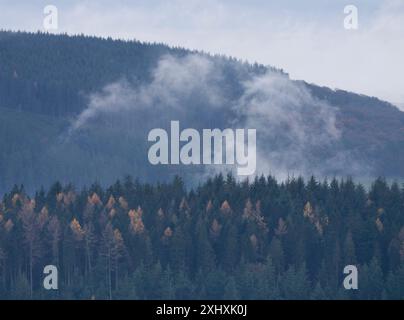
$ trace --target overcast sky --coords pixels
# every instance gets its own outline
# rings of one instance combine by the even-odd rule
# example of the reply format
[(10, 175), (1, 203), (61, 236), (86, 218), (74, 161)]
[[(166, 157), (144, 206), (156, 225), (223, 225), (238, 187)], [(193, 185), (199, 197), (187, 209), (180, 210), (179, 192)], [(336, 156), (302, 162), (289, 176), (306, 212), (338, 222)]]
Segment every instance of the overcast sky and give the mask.
[[(280, 0), (274, 1), (266, 0), (146, 0), (138, 1), (112, 0), (84, 1), (0, 0), (0, 29), (43, 31), (43, 8), (50, 4), (57, 6), (59, 13), (59, 32), (77, 33), (154, 42), (163, 42), (167, 44), (229, 55), (282, 68), (294, 79), (301, 79), (321, 85), (353, 91), (382, 98), (395, 103), (404, 103), (404, 0)], [(344, 6), (352, 4), (358, 8), (359, 18), (359, 30), (345, 30), (343, 22), (345, 17)]]

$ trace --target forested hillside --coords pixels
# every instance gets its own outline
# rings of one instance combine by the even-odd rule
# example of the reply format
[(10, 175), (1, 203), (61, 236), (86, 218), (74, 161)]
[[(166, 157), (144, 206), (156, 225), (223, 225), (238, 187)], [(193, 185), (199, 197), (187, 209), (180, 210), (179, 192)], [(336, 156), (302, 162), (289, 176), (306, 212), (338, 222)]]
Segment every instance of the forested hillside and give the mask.
[(289, 175), (352, 176), (363, 180), (378, 176), (401, 179), (404, 175), (404, 113), (388, 103), (378, 99), (290, 80), (282, 70), (257, 64), (251, 64), (230, 58), (205, 54), (163, 45), (89, 37), (0, 31), (0, 193), (4, 193), (15, 184), (23, 184), (28, 192), (32, 193), (41, 186), (48, 187), (56, 180), (81, 186), (98, 180), (102, 185), (111, 184), (117, 177), (129, 174), (148, 182), (167, 181), (180, 174), (187, 184), (193, 185), (209, 173), (206, 169), (180, 166), (163, 168), (151, 166), (147, 159), (147, 134), (151, 128), (167, 127), (170, 120), (180, 120), (185, 127), (199, 128), (253, 127), (257, 129), (259, 153), (258, 174), (274, 174), (281, 178)]
[[(388, 185), (383, 179), (376, 180), (368, 192), (360, 185), (350, 180), (317, 181), (313, 178), (306, 182), (300, 178), (279, 183), (272, 177), (260, 177), (251, 182), (238, 183), (232, 176), (223, 177), (219, 175), (190, 191), (186, 191), (180, 177), (167, 184), (152, 185), (142, 184), (128, 177), (105, 189), (97, 184), (82, 190), (56, 183), (47, 191), (39, 190), (32, 199), (17, 187), (7, 193), (0, 205), (0, 298), (97, 299), (211, 299), (400, 299), (404, 298), (404, 190), (397, 184)], [(42, 288), (43, 269), (46, 264), (55, 264), (59, 271), (59, 291), (47, 291)], [(342, 285), (344, 265), (355, 264), (359, 270), (359, 290), (345, 290)]]
[[(98, 38), (89, 36), (74, 36), (45, 34), (41, 33), (33, 34), (22, 32), (2, 32), (0, 34), (0, 88), (1, 96), (0, 104), (5, 107), (60, 117), (77, 113), (83, 110), (87, 103), (85, 94), (99, 90), (105, 85), (124, 77), (136, 84), (144, 83), (150, 80), (150, 73), (161, 57), (167, 54), (172, 54), (179, 57), (198, 52), (177, 48), (171, 48), (162, 44), (149, 44), (136, 41), (124, 41)], [(229, 73), (229, 80), (237, 75), (234, 67), (243, 64), (237, 60), (218, 56), (214, 58), (223, 61), (228, 65)], [(250, 65), (246, 63), (244, 72), (262, 72), (266, 68), (261, 65)]]

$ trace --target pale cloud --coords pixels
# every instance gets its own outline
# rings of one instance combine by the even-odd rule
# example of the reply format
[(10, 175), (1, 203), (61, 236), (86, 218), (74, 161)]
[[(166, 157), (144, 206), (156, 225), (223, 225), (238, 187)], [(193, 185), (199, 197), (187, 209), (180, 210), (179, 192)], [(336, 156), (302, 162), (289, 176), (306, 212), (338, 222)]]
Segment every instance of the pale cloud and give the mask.
[[(152, 124), (156, 128), (164, 128), (171, 119), (181, 120), (186, 127), (193, 127), (207, 121), (213, 129), (216, 121), (223, 120), (222, 126), (234, 129), (255, 129), (257, 133), (257, 175), (270, 173), (280, 179), (285, 179), (290, 175), (310, 176), (312, 174), (323, 177), (328, 175), (341, 174), (363, 177), (371, 173), (372, 168), (368, 164), (359, 161), (341, 143), (341, 133), (336, 124), (338, 109), (312, 96), (307, 87), (301, 82), (292, 81), (284, 74), (272, 71), (244, 78), (236, 76), (234, 80), (239, 82), (241, 90), (240, 96), (235, 99), (219, 89), (224, 85), (223, 66), (206, 57), (194, 54), (181, 57), (163, 56), (151, 74), (151, 81), (140, 86), (121, 81), (108, 85), (100, 92), (96, 92), (89, 97), (89, 106), (73, 121), (68, 138), (74, 137), (80, 128), (91, 130), (99, 123), (100, 118), (109, 122), (114, 121), (116, 127), (122, 127), (122, 121), (141, 117), (143, 123)], [(235, 170), (235, 166), (212, 166), (205, 167), (204, 175)], [(138, 131), (136, 135), (141, 137), (147, 134)], [(321, 162), (317, 155), (322, 152)]]
[[(81, 33), (114, 38), (135, 39), (151, 42), (161, 42), (209, 52), (225, 54), (282, 68), (294, 79), (300, 79), (334, 88), (340, 88), (382, 98), (394, 102), (404, 102), (404, 97), (401, 82), (404, 66), (402, 60), (404, 50), (404, 0), (372, 0), (350, 1), (359, 8), (359, 30), (349, 32), (343, 28), (344, 8), (346, 1), (321, 1), (315, 0), (303, 1), (260, 1), (182, 0), (164, 1), (160, 0), (144, 1), (86, 1), (62, 2), (59, 6), (60, 32), (75, 34)], [(41, 28), (42, 7), (47, 1), (22, 1), (17, 3), (3, 0), (0, 4), (0, 27), (13, 29), (36, 30)]]
[(69, 130), (69, 135), (89, 124), (95, 117), (111, 114), (123, 113), (130, 111), (152, 110), (158, 116), (165, 113), (179, 112), (183, 113), (186, 108), (192, 109), (194, 100), (204, 101), (205, 111), (225, 106), (225, 100), (220, 91), (220, 86), (216, 85), (222, 78), (220, 73), (214, 67), (212, 62), (206, 58), (198, 55), (188, 55), (182, 58), (177, 58), (167, 55), (161, 58), (156, 67), (151, 73), (152, 82), (137, 87), (132, 85), (125, 79), (106, 85), (100, 92), (92, 93), (89, 97), (88, 107), (81, 112), (73, 122)]

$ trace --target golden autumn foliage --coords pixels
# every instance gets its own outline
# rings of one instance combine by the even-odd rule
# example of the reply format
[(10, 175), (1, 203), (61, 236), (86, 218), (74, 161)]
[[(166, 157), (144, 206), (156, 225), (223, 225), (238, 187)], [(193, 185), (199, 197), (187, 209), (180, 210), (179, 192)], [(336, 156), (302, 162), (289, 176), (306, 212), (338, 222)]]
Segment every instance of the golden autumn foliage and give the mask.
[(17, 193), (13, 195), (12, 200), (12, 205), (15, 207), (17, 203), (18, 200), (20, 200), (20, 195)]
[(30, 200), (23, 194), (21, 194), (15, 193), (12, 198), (11, 202), (13, 207), (17, 207), (16, 206), (18, 202), (23, 208), (23, 210), (33, 210), (35, 207), (35, 200)]
[(268, 232), (267, 224), (264, 220), (264, 218), (261, 214), (261, 204), (258, 200), (255, 206), (255, 210), (250, 199), (247, 199), (245, 207), (243, 211), (242, 217), (244, 220), (248, 220), (253, 222), (261, 229), (265, 232)]
[(171, 228), (169, 227), (167, 227), (164, 231), (163, 235), (165, 236), (163, 237), (170, 238), (173, 234), (173, 232)]
[(116, 202), (114, 197), (111, 195), (109, 198), (109, 199), (106, 205), (106, 208), (110, 210), (113, 208)]
[(136, 217), (137, 215), (137, 214), (136, 210), (132, 209), (133, 210), (129, 210), (128, 215), (130, 219), (132, 219)]
[(141, 208), (139, 206), (137, 210), (133, 210), (133, 209), (128, 212), (128, 215), (130, 219), (130, 230), (136, 234), (138, 234), (143, 233), (145, 229), (142, 219), (143, 212)]
[(46, 207), (43, 207), (40, 212), (38, 217), (38, 221), (40, 229), (42, 229), (45, 225), (48, 220), (49, 216), (48, 211)]
[(80, 224), (76, 218), (75, 218), (71, 221), (70, 226), (70, 227), (76, 240), (79, 241), (83, 240), (85, 233)]
[(222, 204), (220, 210), (223, 214), (227, 215), (231, 213), (232, 211), (232, 210), (227, 200), (225, 200)]
[(303, 213), (305, 218), (308, 218), (313, 219), (314, 217), (314, 212), (310, 202), (307, 202), (305, 206), (304, 207)]
[(58, 204), (62, 204), (66, 206), (70, 205), (71, 204), (75, 201), (76, 197), (75, 193), (72, 191), (66, 192), (68, 193), (61, 192), (56, 195), (56, 199), (58, 203)]
[(144, 232), (145, 228), (145, 227), (142, 220), (140, 219), (133, 224), (133, 230), (135, 234), (140, 234)]
[(93, 193), (91, 197), (88, 198), (88, 203), (95, 206), (102, 206), (102, 202), (99, 196), (95, 193)]
[(121, 197), (118, 198), (118, 201), (122, 209), (127, 210), (128, 208), (128, 203), (125, 199), (125, 198), (121, 196)]
[(320, 216), (313, 208), (310, 202), (308, 201), (305, 205), (303, 209), (303, 213), (304, 217), (310, 221), (314, 226), (319, 234), (323, 235), (325, 225), (328, 225), (328, 217), (326, 216), (322, 218)]
[(34, 199), (30, 200), (26, 199), (23, 206), (24, 210), (33, 211), (34, 211), (35, 207), (36, 207), (36, 203)]
[[(365, 208), (366, 194), (358, 187), (358, 201), (349, 195), (355, 191), (349, 184), (340, 192), (338, 188), (327, 191), (326, 183), (318, 194), (292, 181), (289, 189), (285, 184), (276, 189), (270, 180), (268, 186), (236, 184), (229, 189), (220, 190), (215, 185), (193, 191), (179, 190), (173, 184), (171, 192), (163, 193), (169, 189), (117, 184), (108, 189), (97, 188), (99, 196), (86, 188), (78, 192), (75, 202), (65, 207), (68, 187), (55, 188), (35, 194), (36, 203), (22, 191), (13, 191), (0, 200), (0, 256), (4, 255), (5, 263), (0, 261), (0, 275), (12, 276), (14, 266), (19, 272), (5, 282), (7, 288), (20, 278), (26, 283), (30, 281), (30, 264), (34, 275), (47, 263), (64, 266), (61, 285), (68, 287), (88, 283), (87, 298), (95, 292), (98, 298), (106, 298), (107, 288), (112, 294), (112, 300), (126, 294), (125, 282), (130, 281), (137, 289), (144, 279), (142, 275), (150, 271), (156, 279), (169, 283), (175, 281), (177, 271), (189, 273), (180, 283), (194, 283), (203, 290), (199, 296), (204, 295), (204, 275), (219, 271), (212, 279), (222, 279), (228, 290), (229, 296), (248, 297), (249, 292), (258, 297), (253, 290), (258, 289), (262, 297), (283, 297), (277, 281), (288, 278), (302, 280), (308, 297), (312, 298), (308, 291), (318, 285), (318, 281), (331, 264), (330, 283), (340, 283), (343, 267), (349, 264), (367, 266), (371, 270), (382, 271), (383, 279), (396, 280), (404, 260), (404, 226), (401, 222), (403, 197), (393, 193), (386, 201), (375, 193), (375, 201), (369, 208)], [(248, 279), (252, 273), (254, 277), (244, 293), (237, 279)], [(149, 298), (143, 291), (133, 290), (133, 298)], [(34, 277), (33, 289), (41, 289), (41, 283)], [(259, 280), (266, 277), (270, 280), (261, 289)], [(41, 297), (41, 292), (34, 291), (34, 296)], [(190, 207), (193, 217), (186, 215)], [(151, 298), (158, 296), (150, 290)], [(54, 189), (66, 190), (58, 193)], [(362, 245), (371, 243), (369, 248)], [(326, 213), (330, 214), (329, 222)]]

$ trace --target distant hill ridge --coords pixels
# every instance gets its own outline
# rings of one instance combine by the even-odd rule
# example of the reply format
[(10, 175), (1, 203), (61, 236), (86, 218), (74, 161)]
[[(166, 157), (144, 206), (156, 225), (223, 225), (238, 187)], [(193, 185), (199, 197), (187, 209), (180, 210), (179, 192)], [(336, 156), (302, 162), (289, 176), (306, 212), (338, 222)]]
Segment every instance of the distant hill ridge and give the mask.
[[(29, 191), (42, 185), (46, 186), (58, 179), (64, 182), (73, 182), (79, 185), (88, 184), (96, 180), (102, 183), (110, 183), (121, 175), (129, 174), (148, 181), (165, 180), (176, 174), (188, 176), (182, 168), (167, 168), (151, 167), (145, 158), (146, 151), (145, 131), (148, 120), (146, 112), (138, 113), (125, 125), (120, 125), (128, 119), (112, 119), (108, 125), (102, 117), (92, 124), (91, 130), (80, 132), (67, 143), (60, 143), (60, 136), (64, 134), (74, 118), (88, 107), (91, 94), (101, 91), (106, 85), (125, 79), (135, 91), (153, 81), (153, 72), (163, 57), (168, 55), (181, 59), (191, 54), (203, 57), (208, 60), (214, 70), (220, 68), (216, 89), (228, 99), (217, 114), (188, 111), (186, 115), (189, 125), (197, 127), (208, 124), (220, 127), (228, 125), (230, 119), (241, 121), (230, 107), (231, 103), (244, 97), (246, 93), (245, 84), (269, 72), (279, 75), (288, 86), (309, 92), (315, 102), (319, 101), (336, 108), (336, 126), (341, 132), (341, 138), (334, 144), (316, 146), (298, 154), (314, 165), (319, 167), (325, 158), (345, 162), (339, 167), (333, 164), (321, 171), (322, 176), (345, 175), (359, 175), (371, 177), (379, 175), (399, 179), (404, 177), (404, 113), (390, 103), (378, 99), (341, 90), (334, 90), (300, 81), (291, 81), (283, 70), (256, 63), (252, 64), (228, 57), (203, 53), (180, 48), (172, 48), (163, 44), (155, 44), (81, 36), (55, 35), (39, 33), (0, 31), (0, 149), (0, 191), (7, 190), (15, 183), (23, 183)], [(279, 152), (288, 139), (281, 131), (274, 141), (268, 140), (268, 153), (278, 142)], [(192, 107), (201, 110), (208, 108), (202, 98), (191, 96)], [(349, 164), (352, 158), (361, 170), (354, 171)], [(304, 121), (309, 128), (312, 115), (304, 114)], [(167, 123), (169, 115), (165, 115), (156, 125)], [(301, 109), (304, 113), (311, 108), (306, 106)], [(291, 173), (300, 173), (292, 167)], [(313, 120), (313, 131), (317, 125)], [(276, 168), (272, 168), (272, 173), (276, 174)], [(194, 175), (193, 168), (188, 174)]]

